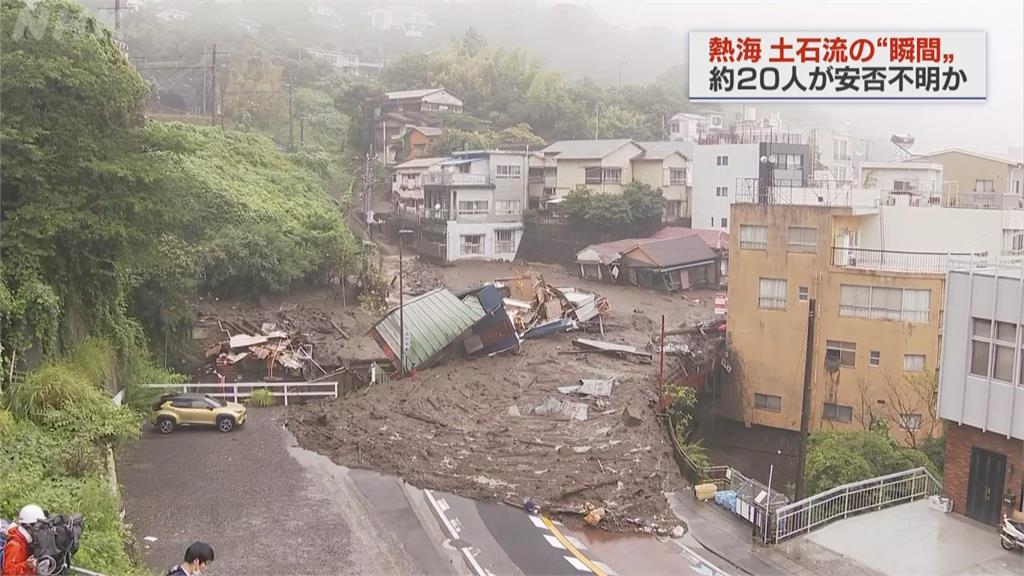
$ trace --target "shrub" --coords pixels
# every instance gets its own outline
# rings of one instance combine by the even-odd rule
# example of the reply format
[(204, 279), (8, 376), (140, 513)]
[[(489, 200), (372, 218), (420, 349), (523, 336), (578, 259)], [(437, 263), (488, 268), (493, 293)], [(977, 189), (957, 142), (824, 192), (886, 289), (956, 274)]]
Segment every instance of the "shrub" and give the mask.
[(259, 407), (267, 407), (273, 405), (274, 401), (274, 398), (268, 390), (263, 388), (253, 390), (249, 398), (249, 402), (254, 406)]
[(31, 418), (37, 420), (41, 419), (45, 413), (67, 407), (76, 402), (89, 402), (101, 394), (73, 367), (63, 362), (47, 364), (35, 372), (31, 373), (26, 379), (11, 387), (8, 402), (9, 409), (17, 416)]

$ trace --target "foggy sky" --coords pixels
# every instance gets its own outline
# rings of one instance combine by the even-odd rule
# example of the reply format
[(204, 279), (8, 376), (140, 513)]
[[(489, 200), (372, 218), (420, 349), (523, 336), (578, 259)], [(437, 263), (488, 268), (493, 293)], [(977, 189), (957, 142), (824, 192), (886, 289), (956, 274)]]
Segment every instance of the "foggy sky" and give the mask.
[(992, 1), (858, 2), (840, 0), (741, 2), (727, 0), (703, 1), (666, 1), (626, 2), (615, 0), (571, 0), (576, 4), (589, 6), (601, 17), (627, 28), (668, 27), (682, 35), (691, 30), (777, 30), (819, 29), (827, 31), (852, 30), (980, 30), (988, 33), (988, 100), (983, 102), (931, 102), (822, 104), (815, 102), (776, 105), (785, 116), (787, 108), (813, 106), (827, 108), (838, 122), (851, 122), (859, 136), (873, 135), (887, 138), (891, 132), (911, 132), (918, 140), (913, 150), (921, 153), (951, 147), (958, 147), (1005, 156), (1009, 147), (1024, 147), (1024, 2), (1017, 0)]

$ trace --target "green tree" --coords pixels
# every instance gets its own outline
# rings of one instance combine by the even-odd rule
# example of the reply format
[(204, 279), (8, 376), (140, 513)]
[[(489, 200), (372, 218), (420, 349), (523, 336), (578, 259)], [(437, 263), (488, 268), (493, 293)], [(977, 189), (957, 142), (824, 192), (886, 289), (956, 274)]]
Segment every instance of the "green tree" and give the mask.
[(652, 227), (661, 222), (665, 201), (661, 190), (653, 188), (649, 185), (634, 181), (623, 188), (623, 197), (628, 204), (633, 224), (640, 229)]
[(927, 456), (920, 451), (902, 446), (885, 431), (860, 431), (846, 432), (823, 430), (811, 434), (809, 438), (805, 478), (808, 494), (816, 494), (842, 484), (866, 479), (922, 466), (935, 470)]

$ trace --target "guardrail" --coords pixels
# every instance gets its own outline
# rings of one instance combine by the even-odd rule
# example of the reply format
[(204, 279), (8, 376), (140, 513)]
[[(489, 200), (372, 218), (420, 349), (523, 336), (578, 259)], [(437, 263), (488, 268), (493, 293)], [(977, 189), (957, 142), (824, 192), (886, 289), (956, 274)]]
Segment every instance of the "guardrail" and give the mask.
[(279, 397), (284, 399), (284, 405), (288, 407), (290, 398), (302, 398), (306, 397), (325, 398), (338, 398), (338, 381), (329, 382), (251, 382), (229, 383), (222, 384), (216, 383), (151, 384), (144, 386), (148, 388), (161, 389), (179, 389), (184, 393), (192, 392), (201, 393), (217, 398), (230, 399), (234, 402), (238, 402), (249, 397), (254, 389), (267, 389), (272, 397)]
[(421, 181), (424, 186), (431, 185), (478, 185), (484, 186), (492, 184), (492, 176), (488, 174), (462, 173), (457, 172), (453, 173), (441, 171), (443, 172), (427, 172), (422, 175)]
[(839, 486), (793, 503), (782, 506), (772, 511), (771, 532), (768, 536), (769, 542), (776, 543), (810, 531), (819, 526), (860, 513), (876, 510), (938, 494), (941, 490), (941, 483), (925, 468), (922, 467)]
[(922, 252), (837, 247), (832, 246), (832, 267), (917, 273), (945, 273), (951, 270), (970, 269), (972, 260), (986, 256), (985, 254)]

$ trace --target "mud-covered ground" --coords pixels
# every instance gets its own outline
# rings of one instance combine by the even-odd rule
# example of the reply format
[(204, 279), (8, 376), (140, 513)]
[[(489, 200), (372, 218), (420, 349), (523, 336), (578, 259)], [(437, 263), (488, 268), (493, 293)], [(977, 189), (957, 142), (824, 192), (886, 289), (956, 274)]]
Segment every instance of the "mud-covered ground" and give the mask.
[[(583, 335), (572, 332), (524, 342), (518, 354), (449, 360), (436, 367), (333, 401), (312, 403), (292, 415), (289, 427), (303, 447), (325, 454), (339, 464), (399, 475), (415, 486), (520, 504), (528, 497), (547, 510), (570, 519), (588, 503), (611, 511), (600, 526), (624, 531), (673, 526), (674, 522), (663, 493), (678, 487), (680, 480), (668, 443), (652, 408), (657, 399), (659, 365), (656, 356), (649, 365), (597, 354), (572, 354), (571, 340)], [(602, 292), (612, 304), (605, 340), (626, 344), (646, 346), (665, 313), (668, 328), (711, 318), (713, 294), (708, 291), (674, 295), (583, 281), (553, 266), (491, 263), (476, 263), (447, 268), (432, 268), (416, 276), (439, 279), (453, 291), (525, 272), (543, 276), (554, 287), (570, 286)], [(580, 378), (613, 378), (617, 379), (610, 398), (592, 398), (560, 393), (556, 387), (577, 384)], [(537, 415), (529, 412), (551, 398), (588, 404), (585, 422), (560, 415)], [(409, 258), (405, 270), (427, 266)], [(637, 419), (627, 425), (624, 410)]]

